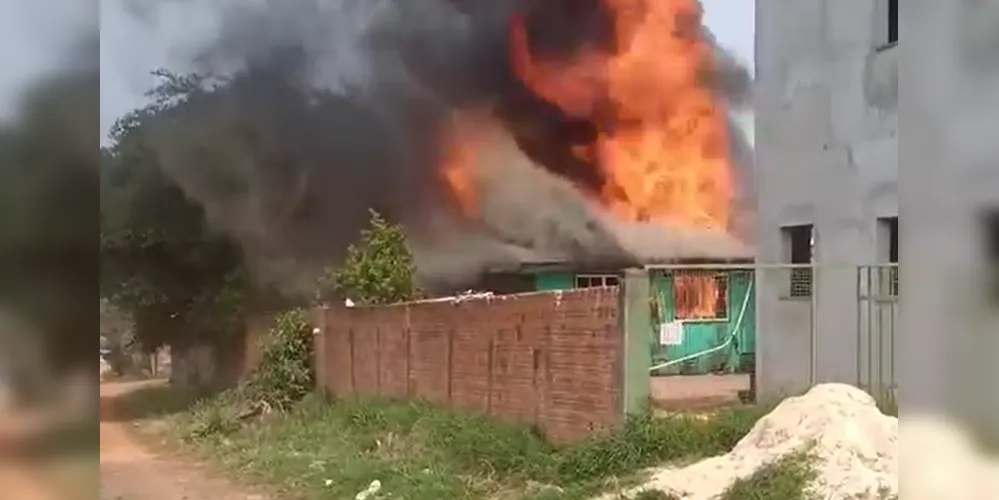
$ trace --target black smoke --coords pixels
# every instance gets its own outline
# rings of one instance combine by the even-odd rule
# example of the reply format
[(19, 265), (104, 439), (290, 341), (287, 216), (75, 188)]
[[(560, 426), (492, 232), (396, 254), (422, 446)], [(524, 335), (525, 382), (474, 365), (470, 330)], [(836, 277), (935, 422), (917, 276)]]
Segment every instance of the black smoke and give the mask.
[[(595, 132), (590, 121), (569, 117), (528, 90), (510, 70), (510, 25), (515, 16), (525, 20), (533, 50), (539, 57), (567, 57), (584, 45), (609, 44), (612, 19), (599, 0), (263, 0), (256, 2), (229, 2), (213, 8), (219, 30), (189, 57), (189, 67), (207, 77), (204, 88), (173, 109), (155, 135), (155, 143), (164, 165), (190, 196), (204, 204), (214, 224), (240, 238), (263, 278), (284, 285), (310, 282), (314, 269), (337, 261), (365, 223), (372, 208), (405, 225), (425, 255), (435, 256), (436, 245), (448, 237), (468, 243), (451, 245), (460, 253), (473, 252), (478, 268), (531, 258), (587, 258), (587, 247), (629, 258), (612, 233), (584, 210), (551, 209), (544, 195), (523, 201), (545, 209), (500, 204), (512, 210), (551, 218), (530, 234), (494, 227), (488, 217), (471, 222), (455, 214), (454, 202), (440, 180), (442, 132), (456, 109), (487, 109), (512, 136), (523, 156), (584, 192), (599, 192), (605, 181), (599, 169), (571, 153), (574, 145), (589, 143)], [(435, 282), (434, 272), (423, 269), (425, 278)], [(526, 175), (524, 188), (537, 183)]]

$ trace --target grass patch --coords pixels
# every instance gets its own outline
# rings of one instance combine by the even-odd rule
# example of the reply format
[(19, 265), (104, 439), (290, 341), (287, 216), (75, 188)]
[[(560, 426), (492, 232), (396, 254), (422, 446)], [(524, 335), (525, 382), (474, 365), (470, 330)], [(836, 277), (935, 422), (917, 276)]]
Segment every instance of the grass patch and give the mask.
[(237, 419), (244, 406), (237, 395), (230, 394), (197, 403), (190, 411), (171, 418), (169, 428), (175, 437), (183, 438), (200, 456), (221, 464), (242, 480), (276, 489), (283, 498), (302, 500), (352, 498), (375, 480), (382, 482), (381, 493), (371, 498), (442, 499), (520, 499), (547, 500), (586, 498), (607, 488), (621, 488), (635, 484), (642, 469), (662, 462), (687, 461), (728, 451), (753, 425), (761, 413), (753, 409), (732, 410), (710, 418), (678, 415), (662, 419), (647, 417), (632, 419), (616, 435), (560, 449), (548, 445), (535, 429), (462, 414), (420, 403), (351, 400), (329, 401), (311, 396), (285, 413), (273, 413), (249, 422)]
[(726, 490), (720, 500), (815, 500), (813, 494), (809, 491), (808, 486), (816, 477), (816, 473), (813, 467), (814, 459), (808, 452), (800, 452), (786, 456), (759, 469), (750, 477), (738, 480)]
[(634, 500), (680, 500), (680, 497), (674, 494), (664, 492), (660, 490), (646, 490), (637, 494), (634, 498)]

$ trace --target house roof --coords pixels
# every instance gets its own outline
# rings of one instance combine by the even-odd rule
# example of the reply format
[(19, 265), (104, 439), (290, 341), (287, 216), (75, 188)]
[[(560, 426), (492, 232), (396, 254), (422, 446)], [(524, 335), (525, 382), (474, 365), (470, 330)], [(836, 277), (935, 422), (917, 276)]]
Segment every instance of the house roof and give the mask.
[(662, 259), (638, 263), (630, 262), (613, 263), (609, 262), (577, 262), (565, 260), (532, 261), (524, 262), (514, 269), (508, 269), (500, 272), (524, 273), (531, 274), (553, 272), (580, 271), (600, 271), (615, 272), (629, 267), (682, 265), (691, 266), (702, 265), (706, 266), (722, 264), (752, 264), (755, 259), (743, 257), (733, 257), (731, 258), (684, 258)]

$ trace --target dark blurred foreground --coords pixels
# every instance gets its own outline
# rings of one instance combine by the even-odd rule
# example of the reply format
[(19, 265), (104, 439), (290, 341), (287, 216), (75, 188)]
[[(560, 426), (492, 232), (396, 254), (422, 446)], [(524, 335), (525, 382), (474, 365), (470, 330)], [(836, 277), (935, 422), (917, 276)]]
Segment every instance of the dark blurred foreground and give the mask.
[[(99, 69), (96, 1), (90, 35), (69, 30), (61, 25), (88, 26), (85, 20), (66, 21), (68, 11), (81, 15), (89, 9), (14, 0), (4, 3), (5, 45), (3, 55), (4, 67), (0, 91), (0, 333), (0, 498), (23, 500), (69, 500), (97, 498), (98, 433), (96, 423), (97, 363), (91, 354), (99, 319), (92, 308), (98, 273), (96, 236), (100, 191), (98, 183)], [(34, 59), (44, 52), (61, 52), (47, 67)], [(53, 43), (53, 34), (73, 42)], [(25, 74), (27, 67), (37, 68), (30, 76)]]

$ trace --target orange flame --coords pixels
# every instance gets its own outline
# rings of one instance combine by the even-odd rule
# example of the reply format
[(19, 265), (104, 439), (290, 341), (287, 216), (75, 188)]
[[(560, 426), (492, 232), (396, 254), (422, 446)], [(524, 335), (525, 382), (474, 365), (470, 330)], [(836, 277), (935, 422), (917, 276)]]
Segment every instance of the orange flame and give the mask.
[(514, 71), (534, 92), (574, 116), (591, 116), (598, 106), (610, 111), (597, 124), (598, 135), (588, 152), (610, 179), (600, 198), (614, 213), (628, 220), (652, 220), (675, 226), (725, 230), (729, 224), (732, 183), (727, 120), (723, 106), (703, 80), (715, 63), (713, 46), (701, 36), (701, 8), (697, 0), (603, 0), (615, 16), (615, 52), (586, 48), (570, 61), (535, 61), (530, 52), (523, 19), (514, 20), (511, 46)]
[(473, 216), (478, 210), (479, 196), (477, 187), (474, 181), (474, 157), (471, 144), (453, 141), (449, 143), (450, 148), (445, 151), (443, 170), (444, 179), (449, 186), (462, 213)]
[[(651, 220), (674, 226), (701, 229), (726, 230), (729, 224), (733, 185), (727, 117), (719, 100), (704, 80), (715, 64), (713, 47), (701, 36), (702, 10), (698, 0), (603, 0), (615, 17), (615, 51), (610, 53), (587, 47), (570, 61), (534, 61), (523, 19), (515, 19), (511, 33), (512, 69), (533, 92), (576, 117), (595, 116), (598, 107), (606, 111), (596, 123), (598, 134), (593, 144), (576, 153), (590, 155), (609, 180), (599, 199), (617, 215), (631, 221)], [(713, 275), (676, 276), (677, 312), (682, 319), (714, 319), (722, 289)]]
[(726, 311), (719, 309), (719, 305), (725, 306), (719, 300), (725, 291), (718, 281), (716, 275), (708, 273), (678, 273), (673, 276), (674, 284), (676, 315), (677, 319), (686, 320), (718, 319), (725, 316)]
[(474, 216), (478, 214), (481, 200), (476, 176), (479, 165), (481, 150), (488, 137), (487, 127), (488, 123), (481, 113), (469, 111), (464, 113), (455, 112), (443, 135), (442, 177), (462, 213), (469, 216)]
[[(525, 20), (516, 17), (511, 27), (511, 59), (514, 72), (534, 93), (576, 118), (591, 119), (598, 133), (592, 144), (574, 148), (574, 153), (593, 162), (608, 179), (598, 199), (622, 220), (649, 221), (682, 228), (724, 230), (729, 226), (733, 186), (728, 124), (724, 107), (706, 81), (716, 63), (713, 46), (702, 36), (702, 10), (698, 0), (602, 0), (614, 17), (614, 49), (610, 51), (593, 46), (584, 47), (570, 60), (536, 60), (531, 52)], [(479, 197), (472, 182), (475, 160), (468, 131), (455, 127), (448, 138), (444, 177), (466, 215), (476, 213)], [(678, 296), (687, 297), (690, 318), (712, 318), (723, 289), (712, 276), (696, 275), (675, 281)]]

